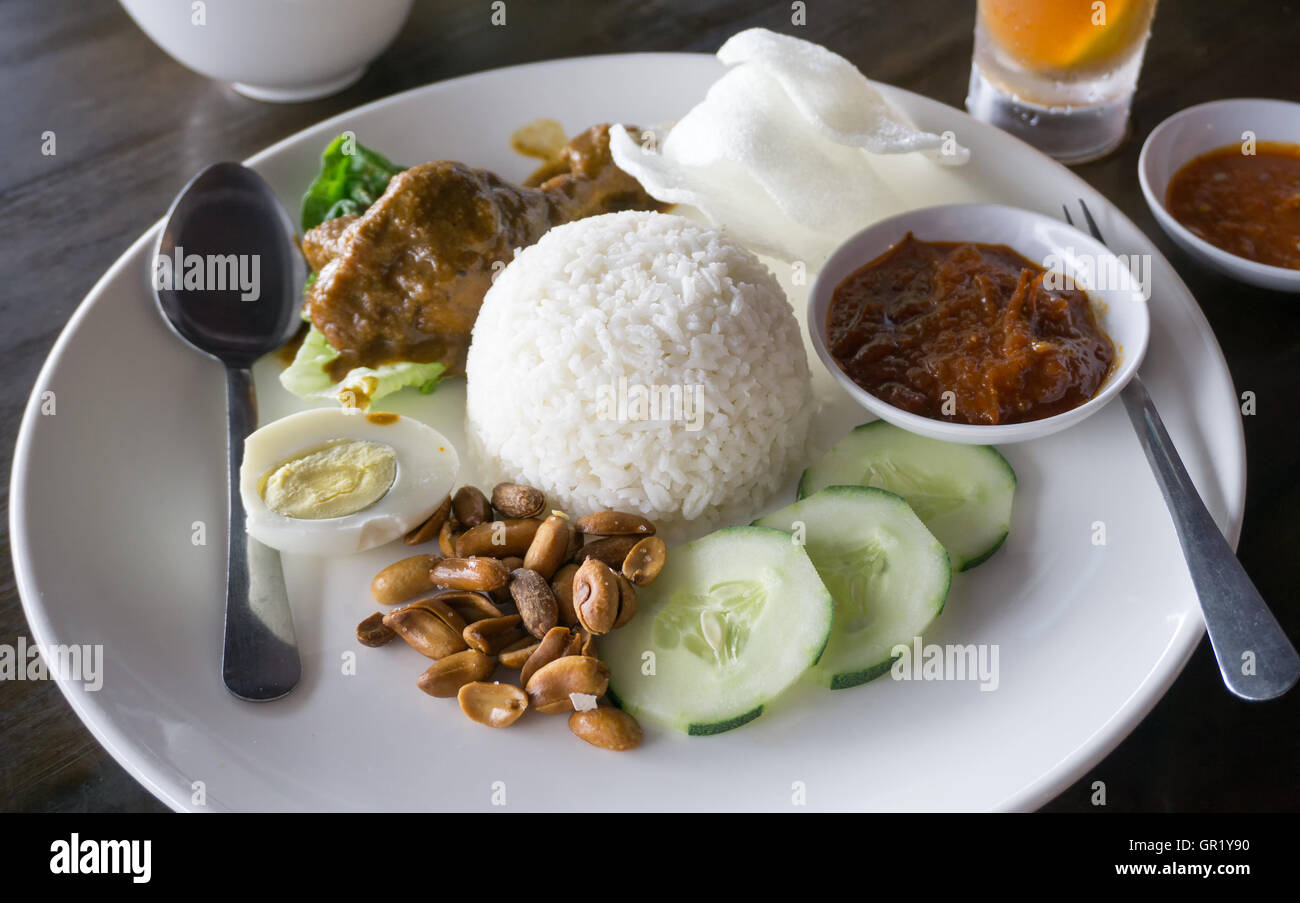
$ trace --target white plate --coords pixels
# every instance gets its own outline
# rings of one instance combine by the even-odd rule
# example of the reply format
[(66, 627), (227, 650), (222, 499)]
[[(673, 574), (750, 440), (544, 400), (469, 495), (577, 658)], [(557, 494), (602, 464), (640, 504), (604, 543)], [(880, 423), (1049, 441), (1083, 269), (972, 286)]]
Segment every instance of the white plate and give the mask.
[[(653, 727), (639, 751), (615, 756), (570, 737), (563, 718), (529, 717), (507, 731), (487, 730), (414, 686), (426, 662), (407, 648), (364, 649), (354, 642), (355, 623), (371, 612), (369, 577), (406, 551), (399, 545), (324, 564), (287, 555), (285, 564), (304, 667), (302, 684), (285, 700), (256, 706), (230, 697), (220, 679), (224, 551), (224, 396), (220, 368), (180, 344), (159, 319), (146, 281), (151, 230), (116, 263), (79, 307), (42, 370), (23, 420), (13, 471), (11, 523), (17, 581), (36, 642), (104, 644), (103, 689), (60, 684), (71, 704), (101, 742), (144, 785), (175, 809), (494, 809), (494, 794), (513, 810), (789, 809), (801, 781), (809, 809), (983, 809), (1036, 807), (1076, 779), (1130, 731), (1173, 681), (1203, 632), (1197, 604), (1168, 515), (1123, 410), (1114, 404), (1067, 433), (1005, 449), (1020, 481), (1010, 540), (991, 562), (958, 578), (929, 642), (998, 644), (1001, 685), (991, 693), (970, 682), (876, 682), (836, 693), (801, 687), (748, 727), (712, 738), (687, 738)], [(250, 160), (293, 210), (331, 136), (345, 128), (398, 162), (454, 157), (516, 177), (530, 169), (507, 145), (511, 131), (538, 116), (558, 117), (571, 132), (601, 121), (670, 122), (698, 101), (722, 68), (708, 55), (647, 54), (567, 60), (493, 71), (408, 92), (343, 115), (278, 144)], [(1191, 295), (1165, 260), (1154, 253), (1152, 336), (1142, 374), (1210, 510), (1235, 542), (1244, 505), (1244, 447), (1235, 395), (1220, 350)], [(931, 100), (892, 89), (886, 94), (929, 130), (953, 129), (974, 154), (966, 168), (939, 169), (922, 160), (890, 160), (891, 177), (917, 206), (960, 201), (1009, 203), (1056, 215), (1062, 203), (1084, 197), (1117, 253), (1151, 253), (1152, 244), (1123, 215), (1072, 173), (1015, 140)], [(419, 417), (460, 442), (464, 388), (453, 381), (430, 396), (397, 397), (390, 408)], [(824, 408), (817, 421), (827, 442), (867, 418), (809, 353)], [(269, 362), (258, 373), (264, 421), (301, 407), (278, 386)], [(193, 545), (194, 523), (206, 524), (207, 545)], [(806, 287), (791, 287), (795, 311), (803, 311)], [(1098, 523), (1105, 524), (1107, 545), (1093, 545)], [(354, 653), (357, 675), (341, 673)], [(55, 414), (40, 410), (52, 391)]]

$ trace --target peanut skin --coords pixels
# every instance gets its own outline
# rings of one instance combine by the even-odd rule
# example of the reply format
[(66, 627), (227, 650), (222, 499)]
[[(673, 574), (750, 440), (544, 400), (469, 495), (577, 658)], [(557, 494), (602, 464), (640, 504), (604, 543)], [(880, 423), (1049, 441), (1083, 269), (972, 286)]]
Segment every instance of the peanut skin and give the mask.
[(431, 554), (420, 554), (399, 560), (380, 571), (372, 581), (371, 592), (376, 602), (385, 605), (391, 605), (408, 601), (432, 589), (433, 583), (430, 577), (430, 572), (442, 560), (439, 556)]
[(587, 742), (595, 746), (616, 751), (625, 751), (638, 747), (642, 739), (642, 729), (632, 716), (616, 708), (603, 706), (587, 711), (575, 711), (569, 718), (569, 726), (572, 733)]

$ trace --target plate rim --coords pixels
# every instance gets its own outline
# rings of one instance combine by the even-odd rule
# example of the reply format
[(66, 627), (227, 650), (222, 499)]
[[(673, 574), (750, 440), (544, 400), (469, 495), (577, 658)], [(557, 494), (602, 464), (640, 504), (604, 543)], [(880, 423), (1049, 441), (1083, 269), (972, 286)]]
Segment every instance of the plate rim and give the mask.
[[(1154, 681), (1149, 678), (1136, 686), (1123, 707), (1099, 726), (1086, 739), (1044, 773), (989, 808), (994, 811), (1036, 810), (1075, 782), (1122, 743), (1165, 695), (1181, 674), (1206, 632), (1199, 610), (1183, 624), (1149, 674), (1154, 675), (1168, 661)], [(91, 308), (91, 303), (154, 239), (163, 222), (162, 216), (123, 251), (80, 300), (49, 351), (37, 375), (21, 418), (10, 475), (9, 518), (11, 553), (17, 593), (35, 642), (44, 645), (52, 631), (25, 553), (30, 543), (26, 534), (24, 484), (43, 390), (64, 355), (72, 336)], [(716, 61), (714, 54), (695, 52), (635, 52), (571, 56), (495, 67), (420, 85), (370, 101), (304, 127), (241, 161), (253, 168), (310, 132), (403, 100), (417, 93), (453, 89), (458, 83), (499, 73), (609, 60)], [(188, 811), (183, 788), (151, 773), (151, 751), (135, 743), (74, 682), (54, 680), (66, 700), (88, 731), (133, 778), (173, 811)], [(1069, 185), (1081, 184), (1102, 198), (1110, 216), (1118, 218), (1146, 241), (1151, 255), (1164, 262), (1187, 298), (1180, 300), (1201, 333), (1235, 397), (1236, 388), (1221, 346), (1204, 312), (1172, 263), (1120, 208), (1068, 168), (1007, 133), (998, 132), (1002, 138), (1021, 144), (1053, 165)], [(1238, 417), (1233, 423), (1239, 475), (1236, 486), (1223, 485), (1228, 543), (1236, 551), (1245, 514), (1247, 467), (1244, 426)], [(960, 114), (964, 123), (994, 130), (958, 108), (910, 90), (871, 80), (875, 85)]]

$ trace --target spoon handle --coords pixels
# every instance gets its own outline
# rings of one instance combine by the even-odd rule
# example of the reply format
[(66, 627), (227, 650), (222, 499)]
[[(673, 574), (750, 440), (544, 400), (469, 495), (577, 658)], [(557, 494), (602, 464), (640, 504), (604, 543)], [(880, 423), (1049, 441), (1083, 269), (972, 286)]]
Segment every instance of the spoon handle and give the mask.
[(1135, 375), (1120, 394), (1168, 505), (1201, 605), (1207, 631), (1225, 684), (1235, 695), (1248, 700), (1268, 700), (1286, 693), (1300, 677), (1300, 658), (1210, 515), (1193, 484), (1143, 384)]
[(257, 427), (257, 403), (251, 371), (247, 367), (226, 366), (228, 414), (229, 518), (227, 588), (223, 666), (224, 683), (235, 696), (248, 701), (269, 701), (286, 695), (300, 680), (301, 667), (279, 553), (250, 537), (246, 528), (246, 514), (240, 491), (240, 471), (244, 454), (244, 440)]

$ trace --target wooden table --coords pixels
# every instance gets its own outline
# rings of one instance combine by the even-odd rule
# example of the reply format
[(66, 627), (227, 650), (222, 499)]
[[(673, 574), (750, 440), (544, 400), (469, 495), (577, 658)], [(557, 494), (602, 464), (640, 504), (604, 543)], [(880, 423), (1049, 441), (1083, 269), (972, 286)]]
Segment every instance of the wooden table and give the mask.
[[(275, 106), (253, 102), (180, 67), (147, 39), (116, 4), (47, 0), (7, 0), (0, 8), (0, 93), (5, 109), (0, 178), (1, 341), (0, 470), (8, 474), (20, 414), (45, 355), (78, 303), (110, 264), (164, 212), (177, 190), (202, 166), (221, 159), (240, 159), (321, 119), (397, 91), (488, 68), (566, 56), (631, 51), (714, 51), (732, 32), (755, 25), (796, 33), (846, 55), (871, 77), (962, 106), (969, 69), (974, 3), (945, 0), (810, 0), (805, 27), (792, 28), (789, 2), (742, 3), (735, 0), (510, 0), (507, 27), (489, 25), (489, 3), (418, 2), (405, 31), (356, 86), (337, 96), (301, 105)], [(1141, 142), (1154, 125), (1182, 107), (1220, 97), (1263, 96), (1300, 100), (1300, 16), (1294, 3), (1166, 0), (1159, 9), (1134, 109), (1132, 138), (1116, 155), (1078, 170), (1155, 240), (1196, 294), (1223, 347), (1238, 390), (1255, 392), (1258, 413), (1244, 418), (1250, 483), (1240, 557), (1291, 636), (1300, 638), (1300, 608), (1294, 574), (1300, 487), (1300, 300), (1233, 284), (1196, 264), (1167, 240), (1146, 209), (1137, 184), (1136, 161)], [(1249, 705), (1232, 699), (1223, 688), (1205, 640), (1178, 681), (1136, 732), (1047, 808), (1090, 811), (1091, 782), (1105, 780), (1110, 810), (1246, 810), (1299, 808), (1300, 691), (1274, 703)], [(0, 809), (79, 811), (158, 810), (164, 808), (102, 749), (74, 715), (54, 683), (0, 682)], [(5, 518), (0, 559), (0, 644), (30, 634), (15, 591)], [(55, 131), (57, 154), (41, 155), (42, 132)]]

